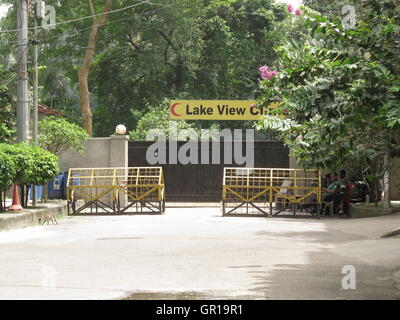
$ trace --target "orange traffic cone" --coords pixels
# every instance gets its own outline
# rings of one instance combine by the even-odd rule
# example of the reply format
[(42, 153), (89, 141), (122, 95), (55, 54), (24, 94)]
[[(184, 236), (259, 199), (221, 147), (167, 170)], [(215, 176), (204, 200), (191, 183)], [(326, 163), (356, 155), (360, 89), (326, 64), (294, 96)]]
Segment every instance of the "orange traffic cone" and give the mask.
[(8, 209), (8, 211), (22, 211), (23, 209), (21, 205), (20, 200), (18, 189), (18, 188), (17, 184), (14, 183), (13, 188), (13, 197), (12, 204)]

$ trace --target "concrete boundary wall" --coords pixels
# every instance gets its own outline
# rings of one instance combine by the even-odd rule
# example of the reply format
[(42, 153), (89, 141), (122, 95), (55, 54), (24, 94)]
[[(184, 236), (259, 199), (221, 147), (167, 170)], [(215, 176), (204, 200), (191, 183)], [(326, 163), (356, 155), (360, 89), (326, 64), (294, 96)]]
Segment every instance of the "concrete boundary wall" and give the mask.
[(124, 135), (112, 135), (111, 137), (99, 138), (90, 138), (86, 140), (84, 152), (83, 154), (73, 151), (69, 151), (61, 155), (59, 162), (60, 170), (61, 172), (67, 171), (71, 168), (95, 168), (118, 167), (128, 167), (128, 145), (129, 137)]

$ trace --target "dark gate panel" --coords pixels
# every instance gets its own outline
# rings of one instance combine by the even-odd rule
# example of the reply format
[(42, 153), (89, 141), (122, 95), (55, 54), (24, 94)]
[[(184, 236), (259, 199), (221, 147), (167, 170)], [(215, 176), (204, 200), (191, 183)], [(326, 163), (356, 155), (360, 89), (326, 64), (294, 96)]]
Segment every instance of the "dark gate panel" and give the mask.
[[(221, 142), (220, 156), (221, 154), (221, 164), (211, 164), (212, 151), (210, 142), (210, 164), (191, 164), (187, 165), (177, 164), (157, 164), (157, 166), (162, 166), (164, 172), (166, 201), (181, 202), (193, 202), (202, 201), (213, 202), (221, 200), (221, 196), (223, 173), (223, 167), (240, 167), (244, 166), (234, 162), (234, 157), (232, 164), (225, 164), (223, 145)], [(256, 141), (254, 144), (254, 167), (259, 168), (289, 168), (289, 151), (282, 143), (273, 141)], [(129, 167), (149, 166), (146, 160), (146, 154), (147, 148), (154, 142), (143, 142), (129, 141)], [(201, 163), (200, 143), (198, 147), (199, 163)], [(178, 142), (178, 150), (186, 142)], [(245, 153), (245, 143), (242, 148)], [(168, 156), (170, 150), (166, 150)]]

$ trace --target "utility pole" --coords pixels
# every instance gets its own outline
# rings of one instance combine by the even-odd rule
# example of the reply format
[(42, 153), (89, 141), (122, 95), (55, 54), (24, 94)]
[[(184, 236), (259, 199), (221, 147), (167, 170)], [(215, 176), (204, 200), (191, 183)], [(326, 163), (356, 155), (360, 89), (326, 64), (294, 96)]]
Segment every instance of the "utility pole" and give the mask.
[[(37, 19), (37, 13), (38, 5), (36, 2), (34, 9), (34, 37), (33, 41), (34, 57), (34, 66), (33, 89), (33, 135), (34, 145), (37, 146), (38, 144), (38, 51), (37, 36), (38, 32), (37, 27), (38, 26)], [(36, 208), (37, 202), (37, 187), (35, 184), (32, 188), (32, 206)]]
[(36, 17), (34, 19), (34, 33), (33, 46), (34, 52), (33, 50), (34, 56), (34, 66), (33, 89), (33, 136), (34, 144), (38, 146), (38, 63), (39, 53), (37, 37), (37, 31), (38, 25)]
[[(39, 80), (38, 71), (38, 66), (39, 52), (37, 36), (38, 34), (38, 20), (40, 21), (44, 18), (45, 12), (45, 5), (44, 1), (36, 0), (34, 8), (34, 37), (33, 41), (34, 55), (34, 66), (33, 89), (33, 137), (34, 145), (38, 146), (38, 78)], [(37, 204), (37, 186), (33, 186), (32, 193), (32, 204), (34, 208)]]
[(29, 104), (28, 81), (27, 61), (28, 47), (28, 16), (29, 0), (18, 0), (17, 9), (17, 43), (18, 47), (17, 54), (17, 127), (17, 142), (28, 142), (29, 122)]

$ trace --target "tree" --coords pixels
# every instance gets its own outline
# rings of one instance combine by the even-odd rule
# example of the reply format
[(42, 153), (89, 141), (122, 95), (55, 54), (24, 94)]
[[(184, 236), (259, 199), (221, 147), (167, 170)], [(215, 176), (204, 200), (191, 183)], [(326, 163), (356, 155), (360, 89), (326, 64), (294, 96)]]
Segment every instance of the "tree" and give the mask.
[(7, 142), (11, 142), (13, 135), (15, 131), (15, 109), (12, 104), (12, 93), (8, 86), (12, 83), (15, 78), (15, 74), (13, 69), (6, 66), (6, 59), (0, 57), (0, 143)]
[(0, 85), (0, 143), (7, 142), (11, 142), (15, 131), (15, 111), (11, 103), (11, 95), (6, 87)]
[(102, 12), (103, 14), (97, 17), (94, 17), (95, 13), (96, 14), (94, 5), (92, 0), (88, 0), (89, 10), (90, 14), (93, 16), (93, 22), (89, 35), (86, 52), (82, 65), (78, 72), (79, 83), (80, 99), (80, 106), (83, 118), (83, 125), (88, 134), (92, 136), (92, 114), (90, 104), (90, 95), (88, 81), (90, 68), (94, 58), (95, 54), (96, 47), (96, 43), (98, 36), (99, 29), (103, 26), (107, 19), (109, 10), (111, 9), (111, 1), (105, 0)]
[(15, 163), (11, 156), (8, 154), (1, 152), (1, 144), (0, 146), (0, 211), (4, 211), (5, 207), (5, 193), (12, 185), (15, 180), (16, 174), (16, 170)]
[(26, 186), (26, 198), (22, 197), (24, 200), (24, 205), (27, 206), (28, 200), (28, 190), (31, 185), (42, 185), (43, 190), (42, 197), (42, 202), (47, 201), (47, 184), (56, 177), (59, 171), (58, 162), (58, 157), (50, 152), (36, 146), (30, 146), (28, 154), (30, 158), (29, 165), (24, 169), (21, 181), (21, 184)]
[(39, 135), (38, 142), (40, 147), (58, 156), (69, 150), (74, 150), (80, 152), (82, 152), (84, 148), (84, 143), (88, 137), (88, 135), (84, 129), (77, 125), (69, 122), (62, 118), (52, 117), (48, 117), (39, 122)]
[[(305, 8), (304, 16), (297, 19), (294, 28), (301, 31), (303, 35), (300, 40), (286, 37), (284, 43), (276, 49), (279, 57), (279, 64), (284, 68), (275, 67), (278, 71), (277, 75), (262, 82), (264, 94), (259, 103), (267, 104), (273, 101), (281, 102), (279, 109), (259, 123), (258, 129), (276, 129), (280, 136), (291, 149), (292, 153), (301, 164), (306, 167), (315, 166), (322, 168), (346, 167), (348, 163), (358, 163), (360, 168), (369, 173), (369, 177), (377, 187), (377, 181), (384, 178), (384, 205), (389, 206), (389, 180), (390, 157), (398, 148), (400, 140), (400, 112), (399, 103), (400, 81), (398, 72), (399, 68), (399, 46), (395, 45), (399, 35), (399, 14), (396, 10), (394, 1), (379, 2), (370, 0), (364, 8), (363, 20), (359, 20), (356, 29), (344, 29), (338, 19), (331, 22), (324, 16)], [(378, 201), (379, 193), (376, 187), (373, 197)], [(286, 115), (285, 120), (275, 115)]]
[[(130, 132), (129, 135), (132, 140), (139, 141), (146, 141), (146, 137), (150, 130), (158, 130), (163, 133), (166, 139), (169, 140), (169, 134), (170, 124), (168, 102), (166, 99), (164, 103), (157, 108), (150, 109), (138, 122), (136, 129)], [(179, 130), (194, 128), (194, 124), (190, 124), (183, 120), (175, 121), (176, 125), (176, 129)]]
[[(47, 117), (38, 123), (39, 132), (38, 143), (41, 148), (48, 151), (57, 156), (59, 156), (69, 150), (73, 150), (78, 152), (83, 153), (85, 141), (89, 136), (83, 128), (62, 118), (56, 117)], [(47, 188), (43, 188), (42, 200), (46, 200), (47, 194)]]
[(15, 171), (14, 182), (20, 185), (21, 191), (22, 205), (27, 206), (27, 197), (30, 184), (31, 185), (45, 185), (53, 179), (55, 178), (59, 171), (58, 164), (58, 157), (47, 151), (39, 147), (29, 145), (25, 143), (20, 143), (16, 144), (0, 144), (0, 155), (6, 156), (11, 158), (15, 166)]
[(45, 185), (56, 177), (59, 171), (58, 162), (58, 157), (48, 151), (36, 146), (30, 146), (29, 149), (29, 157), (31, 158), (29, 162), (30, 165), (24, 169), (21, 181), (20, 182), (25, 185)]
[[(71, 121), (88, 123), (93, 115), (93, 135), (98, 136), (109, 136), (117, 124), (123, 123), (130, 129), (134, 129), (138, 121), (148, 110), (149, 106), (158, 106), (164, 98), (211, 99), (253, 99), (258, 86), (257, 67), (263, 63), (271, 63), (276, 57), (273, 48), (280, 38), (281, 29), (275, 26), (287, 15), (282, 4), (276, 4), (274, 0), (158, 0), (157, 3), (140, 1), (134, 4), (129, 0), (112, 0), (112, 12), (107, 15), (97, 15), (96, 20), (107, 16), (107, 20), (100, 27), (91, 19), (81, 19), (93, 13), (102, 14), (107, 0), (93, 0), (86, 2), (71, 0), (49, 0), (45, 3), (56, 7), (57, 25), (55, 29), (40, 31), (38, 37), (40, 53), (40, 101), (65, 114)], [(15, 5), (0, 23), (2, 29), (15, 29)], [(0, 52), (4, 57), (13, 56), (16, 44), (14, 34), (10, 32), (10, 45), (1, 47)], [(231, 121), (223, 124), (233, 128), (250, 127), (252, 122)], [(88, 43), (88, 39), (95, 39), (95, 47)], [(0, 3), (13, 3), (9, 0), (0, 0)]]
[(80, 110), (80, 97), (78, 87), (74, 81), (74, 77), (61, 65), (60, 65), (56, 59), (46, 59), (46, 65), (39, 68), (40, 74), (39, 73), (40, 84), (40, 100), (43, 104), (64, 114), (67, 120), (77, 124), (82, 125), (82, 116)]
[(4, 144), (0, 144), (0, 154), (5, 154), (10, 156), (13, 160), (15, 164), (16, 171), (15, 178), (14, 182), (18, 183), (22, 183), (24, 178), (24, 174), (25, 170), (33, 165), (33, 160), (31, 156), (31, 148), (28, 144), (24, 143), (12, 144), (6, 144), (2, 143)]
[(334, 0), (336, 1), (328, 0), (303, 0), (303, 4), (309, 8), (317, 11), (324, 16), (328, 18), (338, 18), (342, 17), (342, 7), (349, 5), (353, 6), (357, 13), (357, 14), (361, 14), (363, 7), (363, 0)]
[[(113, 43), (97, 55), (93, 70), (91, 82), (97, 105), (94, 111), (94, 134), (102, 136), (111, 134), (117, 124), (122, 123), (132, 130), (136, 127), (140, 118), (149, 110), (150, 106), (158, 106), (165, 98), (174, 99), (180, 98), (193, 99), (245, 99), (254, 98), (254, 92), (258, 85), (257, 77), (257, 66), (265, 62), (273, 61), (275, 57), (272, 47), (279, 40), (279, 30), (275, 30), (275, 22), (283, 19), (286, 14), (282, 7), (269, 0), (231, 1), (166, 1), (159, 1), (160, 7), (139, 6), (135, 9), (131, 17), (126, 17), (117, 25), (111, 25), (114, 18), (104, 27), (104, 34), (113, 38)], [(235, 127), (251, 126), (250, 124), (238, 121), (224, 122), (224, 126)]]

